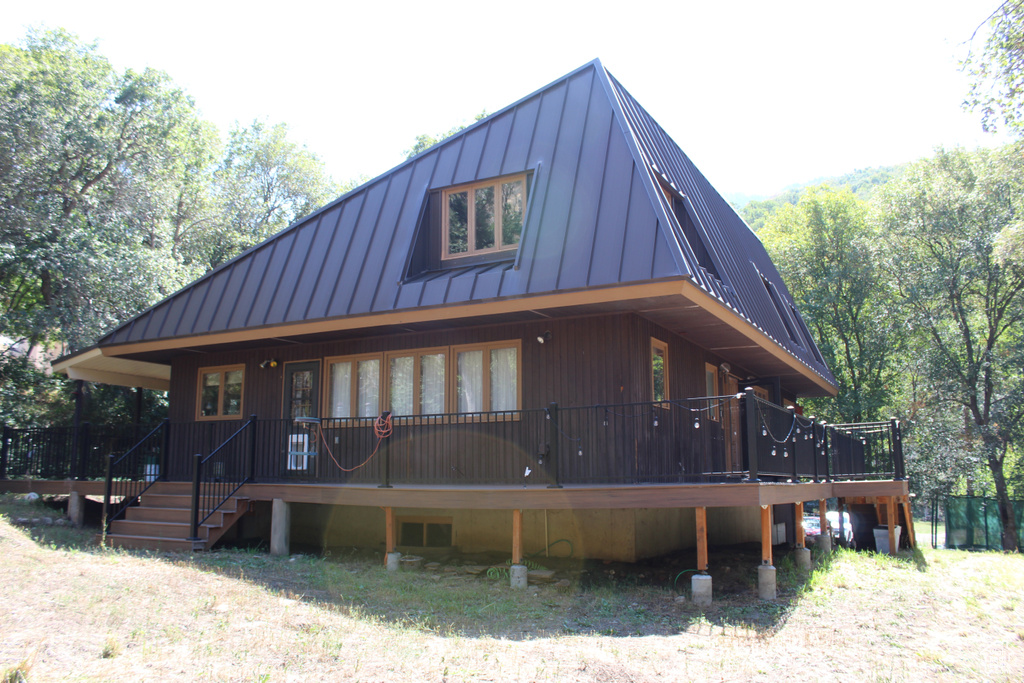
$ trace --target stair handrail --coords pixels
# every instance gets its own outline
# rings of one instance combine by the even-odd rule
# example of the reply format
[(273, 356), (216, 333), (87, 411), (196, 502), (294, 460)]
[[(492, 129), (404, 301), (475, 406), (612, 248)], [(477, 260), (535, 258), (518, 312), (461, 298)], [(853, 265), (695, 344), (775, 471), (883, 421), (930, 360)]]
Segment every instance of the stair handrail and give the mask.
[[(106, 466), (104, 495), (102, 516), (104, 533), (109, 533), (111, 522), (117, 519), (164, 475), (162, 471), (150, 481), (143, 480), (144, 486), (139, 491), (134, 491), (132, 486), (127, 487), (125, 494), (121, 496), (120, 505), (111, 516), (109, 512), (113, 495), (115, 469), (130, 456), (135, 454), (147, 442), (162, 429), (169, 430), (169, 419), (165, 418), (161, 423), (119, 457), (114, 454), (108, 456)], [(131, 484), (138, 483), (133, 480)]]
[(257, 422), (257, 415), (251, 415), (248, 421), (206, 456), (197, 453), (194, 457), (193, 480), (191, 508), (191, 535), (188, 540), (195, 542), (201, 542), (199, 535), (199, 528), (247, 482), (252, 478), (252, 467), (250, 462), (247, 474), (228, 493), (220, 495), (216, 505), (210, 506), (204, 517), (199, 519), (201, 498), (214, 498), (214, 492), (203, 494), (203, 484), (213, 484), (203, 480), (203, 470), (205, 465), (247, 429), (252, 427), (254, 432), (252, 437), (255, 442), (255, 426)]

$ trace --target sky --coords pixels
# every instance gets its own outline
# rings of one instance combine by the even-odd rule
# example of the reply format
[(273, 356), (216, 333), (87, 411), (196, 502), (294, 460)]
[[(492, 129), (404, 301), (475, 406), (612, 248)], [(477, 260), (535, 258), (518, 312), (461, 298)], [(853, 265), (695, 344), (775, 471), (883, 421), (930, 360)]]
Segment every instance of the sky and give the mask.
[(902, 163), (930, 155), (937, 146), (990, 147), (1006, 141), (981, 132), (979, 116), (962, 110), (968, 80), (957, 65), (971, 47), (971, 36), (998, 5), (1000, 0), (899, 0), (755, 2), (558, 2), (348, 2), (184, 0), (172, 3), (0, 0), (0, 43), (19, 43), (29, 27), (64, 28), (97, 46), (118, 69), (151, 67), (164, 71), (195, 100), (202, 115), (225, 133), (237, 122), (246, 125), (257, 119), (288, 124), (292, 139), (319, 155), (336, 181), (381, 174), (401, 162), (419, 133), (435, 134), (472, 121), (480, 111), (496, 112), (596, 57), (659, 122), (718, 190), (727, 195), (770, 196), (790, 185), (870, 167)]

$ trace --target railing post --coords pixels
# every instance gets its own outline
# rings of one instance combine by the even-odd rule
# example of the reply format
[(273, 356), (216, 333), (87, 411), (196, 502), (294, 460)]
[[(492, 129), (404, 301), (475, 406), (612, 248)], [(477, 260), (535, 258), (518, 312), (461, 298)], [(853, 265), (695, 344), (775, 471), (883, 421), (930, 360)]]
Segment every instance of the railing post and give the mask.
[(102, 529), (104, 534), (109, 533), (110, 521), (108, 517), (109, 513), (110, 502), (112, 495), (113, 476), (112, 469), (113, 460), (115, 456), (111, 454), (106, 457), (105, 478), (105, 483), (102, 516)]
[(90, 423), (86, 422), (81, 423), (78, 438), (78, 451), (73, 457), (77, 463), (73, 478), (79, 480), (85, 479), (84, 473), (86, 469), (87, 458), (91, 448), (90, 430), (91, 431)]
[(900, 427), (899, 421), (893, 417), (890, 421), (893, 453), (892, 452), (894, 471), (894, 478), (898, 480), (903, 480), (907, 478), (906, 474)]
[(547, 432), (549, 448), (548, 458), (550, 465), (549, 470), (553, 477), (553, 483), (548, 486), (548, 488), (562, 488), (559, 475), (560, 447), (558, 419), (559, 409), (557, 402), (551, 402), (547, 410), (548, 428)]
[(7, 471), (8, 467), (9, 447), (11, 438), (10, 429), (5, 423), (0, 431), (0, 439), (2, 439), (2, 443), (0, 443), (0, 479), (8, 479)]
[(795, 406), (791, 405), (787, 407), (791, 420), (790, 432), (788, 440), (790, 442), (783, 447), (791, 449), (792, 465), (792, 479), (793, 483), (799, 483), (800, 478), (799, 467), (796, 450), (797, 450), (797, 431), (799, 425), (795, 410)]
[(752, 387), (745, 388), (745, 409), (747, 465), (749, 482), (759, 482), (758, 473), (758, 466), (756, 417), (757, 413), (756, 398)]
[(257, 450), (257, 428), (258, 418), (253, 413), (250, 417), (251, 432), (250, 445), (249, 470), (246, 480), (254, 480), (256, 468)]
[(831, 481), (835, 481), (835, 473), (831, 456), (831, 430), (828, 424), (823, 422), (821, 426), (822, 432), (822, 446), (826, 468), (826, 480)]
[(199, 514), (200, 492), (200, 472), (202, 461), (202, 454), (194, 454), (193, 478), (191, 509), (191, 535), (188, 540), (195, 541), (199, 541)]
[(167, 480), (167, 469), (168, 457), (170, 446), (170, 422), (168, 417), (163, 420), (163, 435), (161, 453), (159, 460), (159, 473), (157, 479), (162, 479)]
[(821, 481), (820, 476), (819, 456), (820, 456), (819, 444), (818, 435), (819, 437), (818, 427), (818, 423), (813, 415), (811, 418), (811, 438), (813, 447), (812, 450), (814, 470), (813, 478), (815, 482)]
[[(389, 443), (385, 443), (381, 442), (380, 446), (383, 450), (383, 462), (382, 466), (383, 472), (383, 481), (377, 488), (393, 488), (390, 484), (390, 452)], [(383, 421), (389, 413), (387, 411), (378, 418), (378, 421)]]

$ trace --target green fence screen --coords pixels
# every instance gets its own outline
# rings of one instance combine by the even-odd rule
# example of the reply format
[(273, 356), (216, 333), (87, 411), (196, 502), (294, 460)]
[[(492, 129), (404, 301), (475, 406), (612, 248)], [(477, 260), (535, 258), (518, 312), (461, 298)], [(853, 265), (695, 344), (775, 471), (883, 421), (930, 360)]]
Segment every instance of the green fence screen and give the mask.
[[(942, 500), (942, 504), (945, 520), (945, 534), (944, 547), (954, 549), (991, 550), (1002, 550), (1002, 525), (999, 514), (997, 501), (993, 498), (970, 496), (949, 496)], [(1018, 538), (1018, 548), (1024, 545), (1024, 501), (1013, 501)], [(939, 500), (936, 500), (933, 510), (933, 546), (938, 545), (936, 528), (937, 524)]]

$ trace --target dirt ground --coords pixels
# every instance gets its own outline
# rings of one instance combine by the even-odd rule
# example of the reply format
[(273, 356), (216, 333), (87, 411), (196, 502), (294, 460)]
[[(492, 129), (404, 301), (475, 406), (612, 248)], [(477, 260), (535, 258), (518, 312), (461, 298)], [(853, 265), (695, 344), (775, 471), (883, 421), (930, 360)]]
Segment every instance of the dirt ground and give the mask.
[(133, 553), (104, 550), (82, 543), (88, 532), (11, 524), (11, 515), (0, 515), (0, 672), (27, 671), (28, 681), (107, 680), (307, 681), (314, 680), (397, 681), (788, 681), (792, 679), (859, 681), (1024, 681), (1024, 556), (925, 549), (896, 558), (845, 551), (817, 559), (818, 567), (809, 577), (794, 568), (789, 554), (778, 554), (779, 600), (763, 602), (756, 597), (756, 552), (741, 548), (712, 551), (714, 606), (701, 610), (689, 601), (685, 556), (643, 566), (570, 563), (554, 568), (563, 581), (513, 592), (499, 572), (467, 572), (479, 558), (450, 558), (429, 569), (388, 574), (376, 559), (338, 552), (328, 559), (305, 555), (279, 558), (241, 549), (195, 555)]

